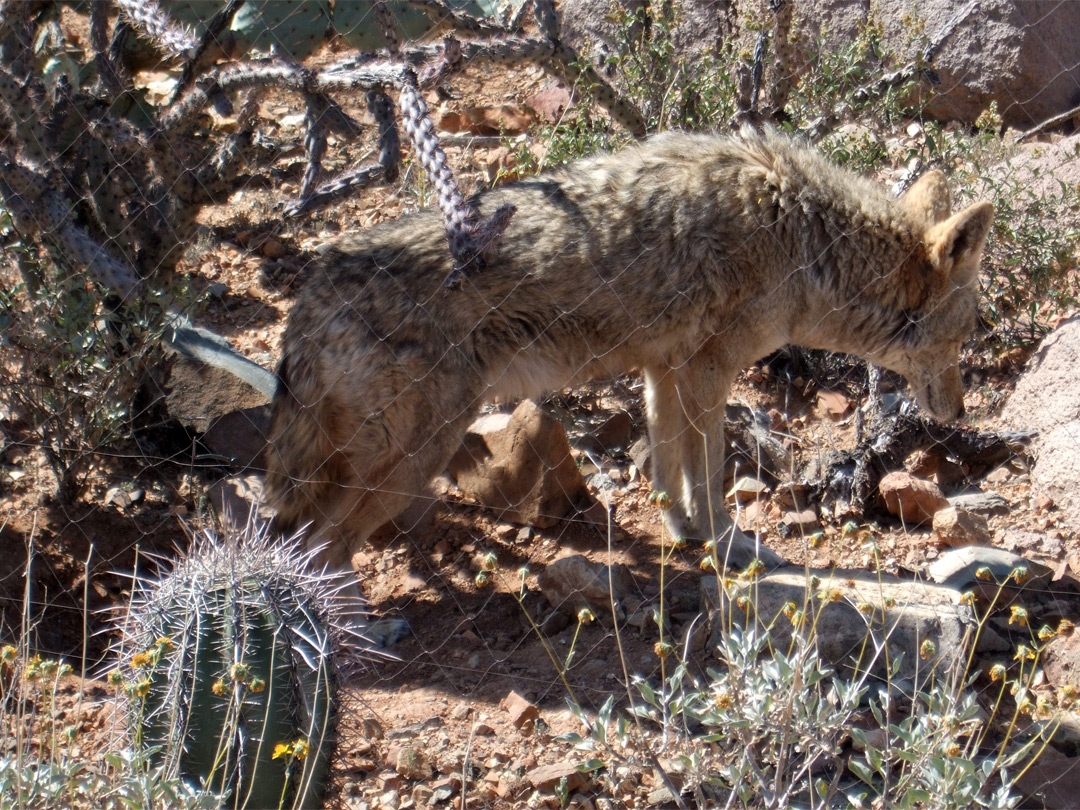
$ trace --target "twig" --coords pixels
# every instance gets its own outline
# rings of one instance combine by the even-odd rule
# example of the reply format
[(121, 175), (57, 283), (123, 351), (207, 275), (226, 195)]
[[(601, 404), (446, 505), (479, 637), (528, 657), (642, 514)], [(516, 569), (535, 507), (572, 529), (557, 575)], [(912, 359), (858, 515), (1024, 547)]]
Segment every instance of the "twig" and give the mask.
[(1020, 134), (1017, 138), (1018, 142), (1040, 133), (1046, 130), (1065, 123), (1077, 117), (1080, 117), (1080, 104), (1064, 112), (1054, 116), (1046, 120), (1032, 128)]

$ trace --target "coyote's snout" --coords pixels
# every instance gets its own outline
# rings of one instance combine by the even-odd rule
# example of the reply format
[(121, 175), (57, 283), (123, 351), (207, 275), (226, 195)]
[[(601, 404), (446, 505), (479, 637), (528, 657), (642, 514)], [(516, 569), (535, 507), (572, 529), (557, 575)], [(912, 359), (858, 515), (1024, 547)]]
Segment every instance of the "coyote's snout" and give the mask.
[(738, 136), (665, 134), (622, 152), (585, 159), (548, 174), (497, 188), (478, 197), (483, 216), (508, 203), (517, 211), (483, 266), (466, 275), (461, 290), (443, 288), (451, 263), (439, 214), (426, 211), (342, 240), (330, 249), (307, 282), (287, 324), (271, 433), (269, 484), (282, 530), (311, 525), (311, 542), (328, 543), (327, 562), (343, 567), (374, 530), (400, 513), (445, 464), (486, 399), (531, 396), (593, 378), (639, 369), (644, 375), (655, 488), (672, 497), (667, 519), (676, 536), (728, 539), (731, 562), (779, 561), (736, 531), (722, 504), (723, 415), (730, 384), (741, 369), (787, 343), (857, 354), (907, 377), (922, 408), (945, 420), (963, 413), (958, 352), (975, 327), (978, 263), (993, 214), (990, 203), (979, 203), (953, 214), (942, 174), (926, 174), (900, 199), (777, 133), (745, 132)]

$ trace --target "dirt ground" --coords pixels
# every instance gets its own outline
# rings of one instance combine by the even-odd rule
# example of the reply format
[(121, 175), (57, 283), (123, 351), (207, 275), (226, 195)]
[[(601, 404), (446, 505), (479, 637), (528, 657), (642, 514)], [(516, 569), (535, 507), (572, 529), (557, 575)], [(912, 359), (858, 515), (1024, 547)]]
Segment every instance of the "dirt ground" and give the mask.
[[(559, 806), (551, 793), (535, 798), (527, 775), (539, 765), (565, 763), (579, 757), (556, 735), (583, 729), (566, 706), (569, 688), (582, 707), (594, 712), (610, 694), (624, 695), (627, 675), (660, 676), (656, 626), (646, 616), (663, 595), (677, 640), (689, 629), (700, 608), (700, 547), (667, 552), (658, 508), (648, 502), (649, 486), (625, 451), (584, 460), (588, 472), (594, 459), (617, 485), (609, 494), (611, 521), (579, 518), (542, 531), (505, 523), (444, 487), (418, 530), (380, 540), (358, 561), (362, 587), (375, 613), (406, 617), (413, 631), (384, 657), (375, 658), (348, 685), (334, 800), (347, 807), (462, 806), (462, 764), (469, 758), (464, 803), (469, 807)], [(206, 513), (207, 491), (228, 471), (206, 460), (162, 463), (136, 446), (100, 454), (84, 498), (63, 506), (48, 497), (54, 484), (39, 454), (21, 443), (17, 423), (4, 421), (6, 440), (0, 472), (0, 594), (4, 619), (0, 641), (15, 639), (25, 616), (36, 651), (65, 658), (89, 680), (67, 679), (57, 709), (81, 727), (79, 746), (92, 758), (124, 738), (103, 675), (109, 668), (107, 614), (126, 605), (132, 570), (152, 571), (152, 558), (187, 544), (182, 521), (199, 522)], [(417, 207), (415, 165), (394, 188), (377, 187), (341, 205), (296, 221), (281, 221), (280, 203), (297, 190), (303, 159), (300, 109), (286, 98), (263, 104), (264, 128), (283, 145), (269, 184), (253, 185), (204, 217), (205, 232), (185, 263), (193, 285), (208, 294), (196, 322), (226, 336), (237, 349), (265, 366), (272, 366), (288, 310), (318, 244)], [(783, 429), (801, 456), (852, 445), (858, 401), (841, 388), (841, 413), (813, 379), (793, 380), (773, 368), (757, 366), (741, 377), (732, 398), (782, 415)], [(618, 635), (608, 617), (584, 626), (551, 612), (538, 591), (536, 576), (550, 562), (574, 554), (628, 565), (639, 592)], [(501, 74), (480, 68), (452, 82), (452, 97), (428, 96), (437, 125), (459, 125), (466, 107), (536, 118), (526, 100), (550, 84), (536, 68)], [(781, 530), (780, 509), (766, 497), (755, 521), (765, 543), (789, 560), (817, 568), (870, 566), (868, 552), (842, 535), (839, 519), (825, 523), (822, 542)], [(447, 139), (447, 154), (464, 187), (478, 187), (500, 169), (513, 171), (511, 147), (531, 145), (526, 134), (479, 135), (457, 132)], [(1053, 509), (1033, 498), (1023, 457), (1002, 466), (993, 487), (1013, 504), (1011, 515), (991, 518), (991, 532), (1020, 528), (1062, 533)], [(876, 537), (886, 571), (920, 571), (939, 551), (927, 529), (905, 529), (878, 513), (860, 520)], [(590, 396), (564, 397), (565, 411), (584, 432), (599, 416), (624, 407), (631, 416), (631, 440), (644, 433), (633, 379), (594, 387)], [(996, 427), (989, 405), (1008, 387), (1010, 367), (971, 368), (967, 406), (973, 426)], [(581, 807), (643, 807), (658, 784), (646, 777), (605, 796), (582, 786), (575, 799)], [(525, 734), (500, 704), (513, 691), (538, 707), (540, 721)], [(342, 165), (371, 151), (370, 140), (344, 146), (331, 137), (330, 148)], [(477, 588), (478, 561), (490, 550), (498, 554), (498, 571), (490, 586)], [(423, 751), (434, 770), (414, 773), (396, 767), (407, 749)], [(700, 675), (712, 661), (700, 653), (690, 657), (691, 671)], [(562, 680), (550, 656), (565, 661), (573, 643), (574, 657)], [(117, 492), (141, 491), (138, 499), (117, 498)], [(517, 570), (525, 564), (530, 570), (523, 587)], [(348, 111), (369, 121), (360, 106)]]

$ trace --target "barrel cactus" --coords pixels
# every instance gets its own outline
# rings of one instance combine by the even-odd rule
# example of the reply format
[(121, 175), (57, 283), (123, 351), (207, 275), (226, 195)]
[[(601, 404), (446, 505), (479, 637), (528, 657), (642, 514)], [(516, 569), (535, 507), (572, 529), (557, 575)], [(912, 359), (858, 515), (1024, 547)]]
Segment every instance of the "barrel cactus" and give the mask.
[(265, 530), (251, 525), (219, 538), (210, 532), (194, 537), (190, 548), (160, 579), (138, 581), (131, 607), (121, 625), (121, 666), (113, 675), (128, 697), (135, 747), (166, 771), (221, 795), (228, 794), (230, 808), (321, 808), (336, 738), (337, 687), (342, 667), (356, 660), (356, 646), (348, 641), (357, 617), (336, 593), (334, 580), (313, 574), (311, 555), (297, 543), (272, 539)]

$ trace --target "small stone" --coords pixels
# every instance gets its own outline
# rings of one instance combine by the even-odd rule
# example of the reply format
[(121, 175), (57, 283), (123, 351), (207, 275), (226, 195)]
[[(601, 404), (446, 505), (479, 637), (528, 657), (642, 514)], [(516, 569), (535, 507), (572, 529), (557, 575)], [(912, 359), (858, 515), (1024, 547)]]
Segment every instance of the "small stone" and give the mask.
[(433, 772), (432, 765), (422, 750), (411, 746), (406, 746), (398, 750), (394, 765), (396, 772), (407, 779), (419, 780), (430, 778)]
[(643, 436), (633, 443), (628, 453), (634, 464), (646, 480), (651, 477), (651, 445), (648, 437)]
[(727, 494), (727, 500), (739, 503), (746, 503), (755, 500), (764, 494), (768, 489), (765, 483), (751, 476), (743, 476), (736, 480)]
[(477, 736), (494, 736), (496, 732), (495, 732), (494, 728), (484, 721), (477, 721), (473, 726), (473, 733)]
[(807, 509), (787, 511), (782, 515), (782, 523), (790, 532), (798, 534), (808, 534), (817, 531), (820, 527), (820, 523), (816, 512), (812, 507)]
[(1054, 507), (1055, 503), (1052, 497), (1045, 494), (1040, 494), (1034, 497), (1034, 507), (1036, 512), (1043, 513), (1047, 512)]
[(396, 790), (391, 790), (383, 793), (379, 798), (379, 806), (388, 810), (397, 810), (400, 806), (400, 793)]
[(984, 544), (990, 541), (990, 533), (986, 518), (956, 506), (948, 506), (935, 512), (932, 519), (933, 530), (937, 539), (941, 544), (954, 547), (975, 544)]
[(938, 454), (924, 449), (920, 449), (913, 452), (905, 459), (904, 464), (905, 470), (915, 476), (923, 478), (931, 478), (937, 471), (941, 458)]
[(287, 249), (281, 242), (274, 238), (268, 238), (262, 245), (260, 249), (261, 254), (266, 257), (272, 259), (278, 259), (286, 255)]
[(987, 483), (996, 485), (1004, 483), (1010, 480), (1013, 476), (1012, 472), (1008, 467), (1003, 465), (989, 472), (984, 478)]
[(416, 806), (425, 806), (431, 803), (434, 793), (434, 789), (424, 784), (419, 784), (413, 787), (411, 795), (413, 802)]
[(513, 725), (525, 734), (530, 734), (535, 726), (535, 722), (539, 717), (539, 712), (536, 706), (515, 691), (511, 691), (499, 704), (507, 712)]
[(985, 516), (1009, 514), (1010, 510), (1009, 502), (997, 492), (991, 491), (977, 491), (959, 493), (948, 498), (949, 503), (953, 506), (965, 509), (967, 511)]
[(852, 408), (852, 402), (844, 393), (836, 391), (820, 391), (817, 396), (817, 408), (818, 414), (835, 421), (840, 419)]
[(113, 487), (107, 491), (105, 498), (105, 503), (114, 505), (121, 509), (126, 509), (142, 501), (145, 495), (144, 489), (138, 488), (126, 489), (119, 487)]
[(879, 490), (889, 512), (909, 524), (916, 525), (929, 522), (937, 510), (948, 506), (948, 502), (938, 486), (932, 482), (917, 478), (909, 473), (900, 471), (887, 474), (879, 482)]
[(553, 764), (540, 766), (527, 772), (526, 777), (531, 785), (538, 790), (546, 792), (552, 792), (562, 779), (566, 778), (566, 792), (570, 793), (583, 787), (587, 781), (586, 775), (579, 771), (575, 762), (567, 761)]

